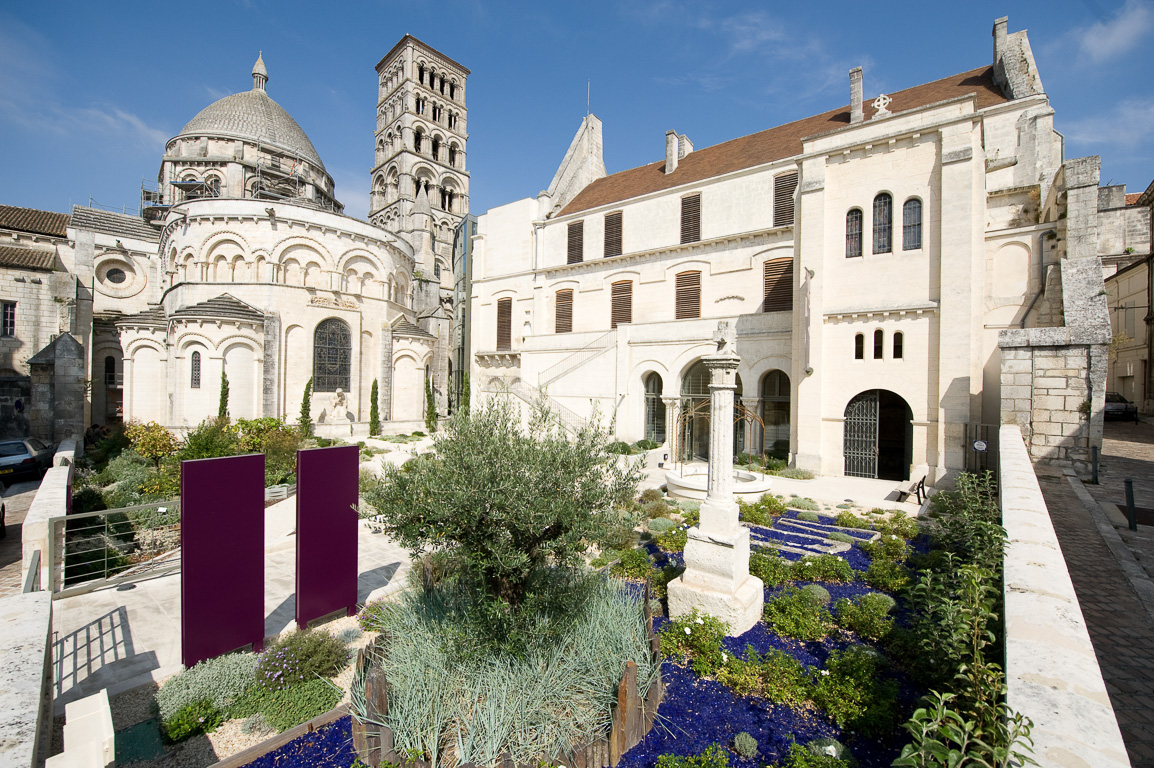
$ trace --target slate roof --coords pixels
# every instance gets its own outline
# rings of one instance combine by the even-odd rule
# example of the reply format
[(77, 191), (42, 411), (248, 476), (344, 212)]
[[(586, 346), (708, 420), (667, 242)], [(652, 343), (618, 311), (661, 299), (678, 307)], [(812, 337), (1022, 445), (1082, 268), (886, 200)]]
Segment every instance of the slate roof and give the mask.
[(231, 94), (207, 106), (183, 127), (178, 136), (190, 136), (223, 135), (274, 145), (298, 154), (323, 169), (324, 165), (309, 138), (293, 118), (263, 90), (254, 88), (253, 90)]
[(112, 320), (115, 325), (141, 325), (162, 326), (166, 325), (166, 318), (163, 310), (160, 305), (150, 305), (148, 309), (142, 312), (134, 314), (121, 316)]
[(172, 319), (183, 318), (204, 317), (230, 319), (264, 323), (265, 316), (262, 312), (228, 294), (223, 294), (203, 302), (176, 310), (170, 315)]
[(116, 237), (126, 237), (155, 243), (159, 243), (161, 233), (160, 229), (147, 223), (137, 216), (100, 210), (88, 207), (74, 206), (71, 219), (71, 226), (76, 229), (98, 232)]
[(70, 220), (68, 214), (40, 210), (6, 205), (0, 205), (0, 228), (63, 238), (67, 236), (66, 229)]
[[(834, 110), (692, 152), (679, 160), (676, 170), (669, 174), (664, 173), (664, 160), (604, 177), (588, 184), (558, 215), (566, 215), (734, 172), (801, 154), (803, 150), (802, 139), (848, 126), (850, 118), (849, 105)], [(976, 109), (982, 109), (1010, 101), (993, 81), (993, 68), (987, 66), (890, 94), (890, 112), (899, 112), (970, 94), (976, 95)], [(871, 119), (875, 112), (871, 100), (863, 104), (865, 120)]]
[(400, 319), (396, 324), (392, 326), (392, 334), (421, 338), (430, 338), (435, 339), (435, 336), (416, 325), (404, 319)]
[(26, 248), (13, 246), (0, 246), (0, 267), (9, 267), (45, 271), (54, 271), (55, 259), (55, 252), (41, 249)]

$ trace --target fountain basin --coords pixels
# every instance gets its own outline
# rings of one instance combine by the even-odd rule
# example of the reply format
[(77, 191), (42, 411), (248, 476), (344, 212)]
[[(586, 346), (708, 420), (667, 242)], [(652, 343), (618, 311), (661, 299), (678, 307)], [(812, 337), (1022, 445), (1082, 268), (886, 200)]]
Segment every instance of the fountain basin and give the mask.
[[(707, 494), (708, 484), (708, 467), (687, 467), (680, 472), (670, 470), (665, 473), (667, 492), (673, 498), (704, 500)], [(734, 480), (733, 491), (734, 499), (751, 503), (757, 500), (771, 488), (773, 477), (734, 468), (733, 476)]]

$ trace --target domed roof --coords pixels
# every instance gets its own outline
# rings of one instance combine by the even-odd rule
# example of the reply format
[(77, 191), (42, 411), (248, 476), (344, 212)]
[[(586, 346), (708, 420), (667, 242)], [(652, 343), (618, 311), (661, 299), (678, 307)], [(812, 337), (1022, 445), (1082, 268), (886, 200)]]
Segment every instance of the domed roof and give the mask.
[(262, 58), (258, 58), (254, 71), (254, 86), (252, 90), (229, 95), (207, 106), (182, 128), (178, 136), (225, 135), (269, 144), (294, 152), (323, 169), (324, 165), (309, 138), (293, 118), (276, 102), (269, 97), (263, 87), (267, 76)]

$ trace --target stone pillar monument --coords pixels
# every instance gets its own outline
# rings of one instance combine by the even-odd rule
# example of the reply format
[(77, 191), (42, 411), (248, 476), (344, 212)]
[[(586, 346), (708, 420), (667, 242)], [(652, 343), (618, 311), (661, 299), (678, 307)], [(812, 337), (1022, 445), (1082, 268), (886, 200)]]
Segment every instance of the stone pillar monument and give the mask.
[(736, 329), (723, 320), (713, 336), (719, 347), (716, 353), (703, 359), (711, 375), (710, 445), (707, 497), (700, 509), (700, 524), (689, 530), (684, 554), (686, 572), (668, 585), (669, 614), (675, 618), (696, 609), (725, 621), (732, 637), (748, 631), (761, 617), (763, 602), (763, 583), (749, 574), (750, 532), (738, 523), (738, 508), (733, 499), (733, 425), (735, 374), (741, 360), (736, 352)]

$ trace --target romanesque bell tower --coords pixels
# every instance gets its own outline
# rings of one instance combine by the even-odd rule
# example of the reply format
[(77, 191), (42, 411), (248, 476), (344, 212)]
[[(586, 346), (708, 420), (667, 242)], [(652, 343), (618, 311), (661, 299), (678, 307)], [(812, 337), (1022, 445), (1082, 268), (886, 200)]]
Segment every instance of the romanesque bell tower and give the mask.
[[(471, 71), (410, 35), (405, 35), (377, 65), (379, 91), (369, 214), (370, 222), (399, 234), (412, 234), (428, 220), (423, 213), (430, 211), (434, 236), (434, 264), (417, 264), (418, 268), (451, 285), (451, 252), (454, 229), (468, 212), (468, 174), (466, 167), (467, 114), (466, 105), (466, 80)], [(413, 216), (419, 201), (421, 215)]]

